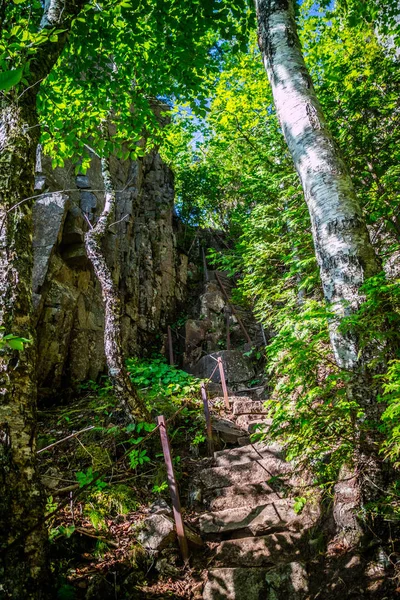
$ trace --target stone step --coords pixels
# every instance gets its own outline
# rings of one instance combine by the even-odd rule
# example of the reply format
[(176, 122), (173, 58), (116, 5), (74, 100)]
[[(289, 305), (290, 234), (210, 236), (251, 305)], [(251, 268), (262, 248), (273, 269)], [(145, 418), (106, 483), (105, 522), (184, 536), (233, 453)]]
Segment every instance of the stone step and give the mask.
[(213, 569), (208, 572), (208, 579), (203, 590), (203, 600), (260, 600), (260, 598), (268, 598), (266, 595), (269, 587), (266, 581), (267, 569), (225, 568)]
[(223, 541), (217, 546), (213, 564), (217, 567), (264, 567), (276, 564), (287, 563), (300, 557), (304, 560), (304, 555), (307, 549), (306, 543), (299, 532), (283, 532), (281, 533), (275, 533), (261, 537), (250, 537)]
[(283, 495), (282, 491), (277, 490), (272, 486), (264, 482), (258, 484), (226, 487), (213, 489), (203, 495), (209, 510), (214, 511), (218, 511), (231, 508), (235, 508), (239, 509), (245, 507), (249, 509), (270, 502), (281, 499)]
[(309, 588), (308, 577), (305, 565), (299, 562), (291, 562), (275, 568), (220, 568), (208, 570), (208, 579), (203, 591), (203, 600), (261, 600), (305, 600), (309, 598)]
[(290, 498), (284, 498), (251, 508), (245, 507), (228, 509), (204, 514), (200, 516), (199, 526), (201, 533), (205, 535), (210, 534), (220, 535), (232, 532), (240, 533), (241, 537), (245, 535), (264, 535), (272, 530), (281, 529), (288, 531), (296, 531), (309, 529), (316, 524), (320, 514), (317, 506), (307, 505), (299, 515), (293, 511), (294, 500)]
[(244, 438), (247, 434), (247, 430), (237, 426), (236, 423), (228, 419), (217, 418), (212, 415), (212, 427), (213, 431), (217, 432), (221, 438), (227, 443), (237, 443), (239, 439)]
[(268, 446), (262, 443), (255, 443), (255, 444), (238, 447), (232, 449), (219, 451), (214, 453), (214, 466), (219, 467), (228, 467), (233, 465), (246, 463), (254, 460), (258, 460), (272, 455), (281, 459), (283, 454), (281, 447), (277, 444), (269, 444)]
[(234, 465), (230, 467), (214, 467), (206, 469), (200, 472), (199, 477), (201, 482), (206, 489), (218, 488), (222, 488), (238, 484), (255, 484), (267, 481), (273, 477), (281, 475), (288, 475), (291, 470), (291, 465), (274, 456), (269, 456), (261, 460), (248, 463)]
[(257, 425), (269, 426), (272, 422), (272, 420), (265, 418), (261, 414), (257, 419), (257, 415), (239, 415), (235, 420), (236, 426), (246, 431), (251, 433), (257, 430)]
[(236, 398), (232, 399), (232, 409), (234, 415), (247, 415), (251, 414), (266, 415), (267, 411), (264, 407), (262, 401), (253, 400), (249, 400), (248, 397), (245, 399), (239, 398), (241, 399)]

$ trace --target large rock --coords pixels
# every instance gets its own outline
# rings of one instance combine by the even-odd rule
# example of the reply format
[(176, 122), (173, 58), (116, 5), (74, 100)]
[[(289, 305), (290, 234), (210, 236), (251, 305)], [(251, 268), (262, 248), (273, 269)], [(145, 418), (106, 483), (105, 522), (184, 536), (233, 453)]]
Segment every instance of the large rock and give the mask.
[(203, 599), (206, 600), (260, 600), (260, 598), (268, 598), (264, 595), (268, 590), (265, 578), (267, 571), (266, 569), (255, 569), (227, 568), (211, 569), (208, 574), (208, 580), (203, 591)]
[[(95, 379), (106, 368), (103, 345), (104, 313), (100, 289), (86, 255), (84, 244), (84, 236), (88, 226), (86, 218), (94, 221), (103, 207), (103, 186), (99, 160), (94, 156), (91, 167), (85, 175), (74, 176), (74, 166), (70, 164), (53, 170), (48, 159), (38, 156), (36, 192), (49, 191), (36, 201), (34, 208), (35, 233), (34, 238), (33, 290), (36, 309), (38, 349), (38, 378), (41, 391), (51, 392), (63, 386), (75, 385), (87, 379)], [(117, 194), (116, 222), (111, 228), (105, 245), (108, 262), (120, 291), (122, 314), (123, 350), (126, 357), (156, 345), (160, 349), (159, 335), (174, 319), (186, 295), (187, 256), (178, 249), (177, 235), (178, 226), (173, 218), (174, 189), (172, 172), (162, 161), (158, 153), (154, 151), (136, 162), (111, 159), (111, 170)]]
[(212, 427), (213, 431), (217, 432), (220, 438), (226, 443), (235, 443), (245, 435), (246, 435), (246, 431), (236, 426), (234, 422), (227, 419), (212, 417)]
[(149, 552), (156, 552), (160, 551), (174, 543), (176, 539), (176, 534), (173, 520), (166, 515), (162, 514), (153, 514), (148, 517), (141, 523), (137, 538), (141, 545)]
[(261, 567), (270, 566), (282, 562), (284, 563), (301, 557), (304, 558), (305, 552), (305, 543), (301, 538), (301, 534), (297, 532), (295, 533), (282, 532), (261, 537), (252, 537), (227, 540), (220, 543), (216, 550), (214, 564), (218, 566), (241, 567)]
[(213, 373), (211, 381), (219, 384), (221, 380), (218, 368), (213, 375), (216, 364), (216, 360), (221, 357), (223, 363), (226, 381), (230, 384), (246, 382), (254, 376), (254, 368), (249, 358), (243, 355), (243, 353), (237, 350), (223, 350), (202, 357), (192, 369), (193, 374), (200, 378), (209, 379)]
[(305, 600), (308, 596), (308, 582), (306, 570), (302, 564), (296, 561), (275, 569), (257, 568), (252, 569), (236, 568), (221, 568), (209, 570), (208, 579), (203, 592), (203, 600), (261, 600)]
[(204, 500), (210, 510), (218, 511), (231, 508), (239, 509), (244, 507), (249, 509), (260, 505), (266, 502), (276, 501), (282, 498), (282, 493), (275, 491), (267, 482), (257, 484), (241, 485), (240, 484), (222, 488), (213, 489), (208, 492), (204, 492)]

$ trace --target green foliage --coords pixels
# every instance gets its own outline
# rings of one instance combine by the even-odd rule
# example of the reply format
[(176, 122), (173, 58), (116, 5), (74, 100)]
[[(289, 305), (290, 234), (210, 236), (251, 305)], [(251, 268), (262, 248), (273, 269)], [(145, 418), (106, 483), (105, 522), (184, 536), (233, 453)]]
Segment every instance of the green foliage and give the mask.
[(191, 443), (192, 443), (193, 446), (197, 446), (202, 443), (206, 440), (206, 436), (201, 432), (197, 432)]
[(393, 360), (390, 364), (387, 372), (383, 378), (383, 393), (380, 400), (385, 403), (386, 408), (382, 416), (383, 425), (382, 429), (385, 434), (385, 441), (383, 445), (382, 451), (385, 457), (390, 459), (397, 467), (400, 465), (400, 360)]
[(147, 449), (143, 449), (141, 450), (133, 449), (129, 454), (130, 467), (135, 470), (138, 466), (142, 466), (146, 463), (150, 462), (150, 458), (147, 454)]
[(10, 90), (10, 89), (18, 84), (22, 77), (23, 68), (15, 69), (3, 72), (0, 72), (0, 90), (6, 92)]
[(307, 498), (303, 497), (296, 497), (294, 503), (293, 509), (296, 514), (301, 514), (307, 502)]
[[(352, 460), (360, 431), (356, 432), (355, 425), (367, 431), (370, 426), (356, 402), (348, 398), (349, 373), (338, 368), (331, 350), (328, 329), (330, 314), (324, 302), (312, 238), (308, 211), (279, 127), (261, 59), (254, 42), (247, 52), (227, 55), (219, 76), (210, 78), (210, 107), (205, 120), (194, 119), (184, 111), (176, 112), (162, 151), (177, 173), (178, 213), (191, 226), (222, 229), (228, 248), (222, 252), (208, 251), (208, 260), (236, 278), (235, 302), (250, 304), (270, 337), (266, 352), (271, 398), (266, 404), (273, 421), (267, 436), (284, 440), (288, 457), (313, 468), (316, 483), (330, 487), (335, 480), (342, 464)], [(398, 343), (400, 282), (392, 275), (400, 240), (397, 190), (398, 186), (399, 129), (396, 125), (399, 110), (398, 65), (387, 54), (371, 28), (371, 23), (380, 17), (378, 3), (338, 2), (334, 10), (311, 0), (302, 3), (299, 9), (300, 34), (306, 60), (330, 128), (345, 155), (370, 231), (371, 239), (387, 271), (364, 283), (365, 301), (358, 313), (342, 320), (341, 329), (345, 334), (357, 336), (362, 349), (379, 346), (382, 351), (370, 366), (383, 372)], [(390, 403), (382, 418), (387, 442), (382, 449), (386, 456), (397, 461), (400, 440), (398, 430), (397, 369), (392, 362), (382, 399)], [(364, 16), (356, 21), (344, 16), (346, 3), (350, 12)], [(259, 439), (266, 434), (258, 431), (252, 438)]]
[[(160, 123), (171, 108), (168, 103), (187, 102), (196, 114), (205, 114), (207, 88), (204, 83), (206, 71), (217, 72), (220, 59), (225, 44), (244, 47), (252, 15), (245, 0), (238, 0), (234, 3), (218, 0), (194, 3), (190, 0), (181, 0), (177, 3), (166, 0), (142, 0), (114, 3), (104, 2), (86, 6), (86, 12), (77, 18), (66, 49), (60, 61), (41, 87), (39, 109), (43, 122), (42, 144), (46, 153), (52, 154), (54, 166), (61, 166), (67, 157), (79, 162), (75, 170), (85, 172), (90, 164), (92, 150), (102, 156), (114, 154), (123, 159), (141, 157), (161, 138)], [(110, 140), (104, 140), (98, 127), (106, 118), (110, 123)]]
[(57, 507), (58, 506), (56, 502), (54, 502), (53, 497), (54, 496), (49, 496), (46, 501), (45, 510), (45, 514), (47, 515), (53, 512)]
[(0, 350), (7, 347), (13, 350), (23, 351), (26, 345), (31, 344), (32, 340), (22, 337), (11, 334), (4, 335), (4, 327), (0, 327)]
[(93, 490), (87, 497), (84, 507), (84, 513), (89, 519), (92, 525), (96, 529), (104, 529), (106, 526), (106, 519), (112, 518), (121, 515), (125, 515), (138, 509), (138, 500), (134, 491), (130, 486), (123, 484), (115, 484), (100, 490)]
[(93, 472), (93, 467), (89, 467), (86, 472), (81, 471), (76, 473), (76, 479), (78, 482), (80, 487), (86, 486), (94, 482), (95, 487), (99, 490), (101, 490), (107, 486), (107, 483), (101, 480), (101, 478), (97, 479), (94, 481), (98, 474), (99, 473)]
[(75, 531), (75, 526), (73, 525), (65, 526), (61, 525), (56, 527), (49, 530), (49, 540), (53, 542), (56, 538), (63, 537), (69, 539)]
[(151, 405), (156, 405), (158, 408), (164, 400), (173, 405), (198, 394), (200, 387), (200, 381), (186, 372), (169, 365), (163, 358), (147, 359), (131, 358), (127, 360), (127, 368), (133, 383), (145, 396)]
[(165, 481), (164, 481), (160, 484), (155, 484), (152, 489), (152, 492), (155, 494), (160, 494), (167, 490), (168, 488), (168, 483)]

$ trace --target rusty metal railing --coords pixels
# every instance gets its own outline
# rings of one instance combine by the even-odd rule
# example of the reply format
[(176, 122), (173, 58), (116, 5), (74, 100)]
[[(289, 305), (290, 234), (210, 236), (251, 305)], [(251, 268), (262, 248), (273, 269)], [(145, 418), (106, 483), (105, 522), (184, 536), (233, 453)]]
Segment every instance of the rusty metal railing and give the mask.
[(166, 424), (164, 416), (162, 415), (157, 418), (158, 425), (167, 473), (167, 480), (170, 493), (177, 535), (183, 561), (186, 565), (189, 559), (189, 554), (188, 543), (186, 538), (183, 520), (178, 486), (176, 480), (172, 459)]

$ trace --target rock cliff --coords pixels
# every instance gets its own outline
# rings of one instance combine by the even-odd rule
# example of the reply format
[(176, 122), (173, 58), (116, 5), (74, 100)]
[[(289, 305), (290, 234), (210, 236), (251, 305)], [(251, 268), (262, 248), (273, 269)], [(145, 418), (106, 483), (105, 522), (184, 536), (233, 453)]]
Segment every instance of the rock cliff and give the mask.
[[(74, 175), (73, 165), (52, 169), (47, 159), (41, 157), (39, 152), (37, 162), (36, 193), (49, 192), (38, 197), (34, 209), (34, 222), (35, 226), (33, 288), (37, 325), (39, 387), (42, 393), (51, 392), (63, 386), (71, 387), (87, 379), (95, 379), (105, 368), (103, 345), (103, 310), (100, 289), (86, 256), (83, 239), (89, 223), (96, 219), (103, 204), (102, 183), (99, 160), (94, 158), (91, 167), (85, 175)], [(117, 214), (106, 243), (107, 257), (120, 290), (123, 318), (123, 349), (126, 356), (138, 353), (145, 354), (147, 349), (156, 344), (161, 347), (160, 334), (172, 320), (186, 296), (187, 256), (177, 246), (177, 224), (173, 216), (174, 189), (172, 172), (163, 162), (157, 152), (153, 152), (138, 161), (122, 161), (112, 158), (111, 169), (117, 194)]]

